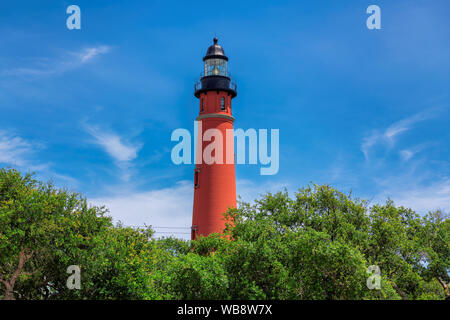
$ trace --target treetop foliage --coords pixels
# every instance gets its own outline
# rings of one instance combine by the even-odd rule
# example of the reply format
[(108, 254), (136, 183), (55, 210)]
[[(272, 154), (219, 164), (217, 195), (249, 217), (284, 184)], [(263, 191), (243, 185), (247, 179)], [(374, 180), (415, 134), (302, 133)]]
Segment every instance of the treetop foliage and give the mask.
[[(155, 238), (151, 227), (138, 229), (113, 224), (106, 208), (91, 206), (82, 195), (35, 180), (29, 173), (24, 175), (13, 169), (0, 169), (0, 298), (7, 299), (441, 299), (448, 298), (450, 255), (450, 223), (447, 215), (439, 210), (420, 216), (410, 209), (396, 206), (390, 199), (384, 204), (370, 205), (367, 201), (353, 198), (327, 185), (309, 185), (290, 196), (287, 191), (266, 194), (252, 204), (240, 202), (238, 207), (223, 214), (228, 224), (223, 235), (213, 234), (190, 242), (174, 238)], [(67, 269), (72, 264), (81, 268), (81, 286), (80, 290), (67, 288)], [(380, 288), (369, 288), (371, 265), (380, 269)]]

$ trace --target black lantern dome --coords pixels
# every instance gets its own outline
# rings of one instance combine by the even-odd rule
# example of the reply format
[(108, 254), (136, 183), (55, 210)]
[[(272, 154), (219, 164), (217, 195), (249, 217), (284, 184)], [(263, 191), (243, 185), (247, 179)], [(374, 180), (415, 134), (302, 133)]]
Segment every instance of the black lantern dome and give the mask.
[(195, 95), (198, 99), (201, 93), (214, 90), (219, 91), (226, 91), (234, 97), (237, 95), (236, 88), (236, 84), (232, 82), (228, 70), (228, 57), (225, 55), (224, 50), (218, 43), (216, 36), (213, 40), (213, 44), (207, 50), (205, 57), (203, 58), (204, 64), (204, 69), (200, 81), (195, 84)]
[(228, 57), (226, 57), (226, 56), (223, 49), (220, 45), (216, 44), (218, 43), (218, 40), (216, 36), (213, 40), (214, 44), (209, 47), (205, 56), (203, 59), (203, 61), (208, 60), (206, 59), (216, 58), (223, 59), (227, 61), (228, 61)]

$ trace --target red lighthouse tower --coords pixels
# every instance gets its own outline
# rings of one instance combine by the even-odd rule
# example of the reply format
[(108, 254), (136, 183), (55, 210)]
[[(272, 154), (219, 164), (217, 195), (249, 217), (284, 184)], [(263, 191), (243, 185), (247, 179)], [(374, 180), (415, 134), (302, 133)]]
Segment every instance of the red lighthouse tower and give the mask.
[[(201, 79), (195, 86), (195, 95), (199, 100), (199, 115), (196, 120), (198, 121), (196, 160), (196, 166), (194, 176), (194, 196), (192, 229), (191, 240), (201, 235), (207, 236), (211, 233), (222, 233), (225, 226), (223, 215), (229, 207), (236, 207), (236, 192), (233, 139), (226, 139), (227, 128), (233, 130), (233, 120), (231, 105), (231, 101), (237, 94), (235, 83), (231, 81), (227, 66), (228, 58), (225, 54), (223, 48), (217, 44), (218, 40), (214, 37), (214, 44), (209, 47), (204, 58), (204, 69)], [(203, 157), (205, 149), (213, 142), (218, 146), (223, 146), (222, 152), (216, 149), (211, 152), (216, 161), (212, 163)], [(208, 130), (213, 133), (214, 137), (208, 135)], [(222, 141), (214, 141), (219, 138)]]

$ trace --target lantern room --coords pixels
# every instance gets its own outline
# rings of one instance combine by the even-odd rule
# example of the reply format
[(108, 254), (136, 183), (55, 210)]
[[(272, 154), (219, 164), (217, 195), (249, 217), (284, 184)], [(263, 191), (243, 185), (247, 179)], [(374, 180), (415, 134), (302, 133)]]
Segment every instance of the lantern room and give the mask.
[(235, 81), (232, 81), (228, 70), (228, 58), (225, 54), (223, 48), (218, 43), (216, 36), (213, 40), (213, 44), (208, 48), (206, 54), (203, 59), (204, 63), (204, 69), (201, 75), (201, 79), (195, 85), (195, 96), (199, 97), (202, 92), (213, 91), (211, 90), (228, 92), (233, 97), (237, 96)]

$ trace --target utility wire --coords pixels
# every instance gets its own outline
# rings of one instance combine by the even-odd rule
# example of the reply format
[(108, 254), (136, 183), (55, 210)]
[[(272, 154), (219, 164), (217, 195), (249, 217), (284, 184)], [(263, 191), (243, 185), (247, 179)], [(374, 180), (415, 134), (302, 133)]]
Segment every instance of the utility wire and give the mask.
[(152, 226), (152, 228), (158, 228), (173, 229), (191, 229), (191, 227), (162, 227)]
[(189, 234), (191, 233), (181, 232), (154, 232), (157, 233), (172, 234)]
[(171, 227), (163, 226), (165, 227), (159, 226), (143, 226), (129, 225), (131, 226), (126, 226), (124, 227), (139, 228), (143, 228), (148, 227), (162, 229), (191, 229), (191, 227)]

